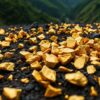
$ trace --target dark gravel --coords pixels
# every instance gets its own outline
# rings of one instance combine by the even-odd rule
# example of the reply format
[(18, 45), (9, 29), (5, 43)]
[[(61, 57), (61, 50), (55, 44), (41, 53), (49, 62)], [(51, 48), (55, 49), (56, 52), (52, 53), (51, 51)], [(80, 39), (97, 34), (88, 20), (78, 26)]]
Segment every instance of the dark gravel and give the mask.
[[(54, 85), (52, 86), (57, 86), (62, 88), (63, 92), (63, 94), (59, 96), (49, 99), (50, 98), (45, 98), (43, 95), (45, 91), (45, 90), (42, 85), (41, 85), (37, 82), (35, 80), (31, 75), (32, 71), (28, 66), (30, 65), (24, 61), (26, 60), (19, 54), (20, 49), (19, 51), (18, 47), (18, 43), (24, 43), (25, 47), (25, 50), (29, 50), (27, 49), (32, 45), (26, 42), (24, 42), (24, 38), (22, 39), (21, 39), (16, 43), (11, 44), (11, 46), (6, 48), (0, 48), (3, 54), (4, 53), (11, 50), (15, 48), (16, 50), (13, 57), (9, 59), (10, 58), (6, 58), (1, 61), (0, 62), (10, 61), (15, 63), (16, 67), (15, 66), (15, 71), (13, 72), (4, 71), (0, 71), (0, 74), (4, 75), (4, 77), (1, 81), (0, 79), (0, 95), (2, 95), (2, 91), (4, 87), (14, 87), (23, 89), (22, 93), (21, 94), (20, 100), (64, 100), (64, 94), (72, 95), (75, 94), (81, 95), (85, 96), (86, 100), (100, 100), (100, 88), (96, 82), (93, 78), (93, 76), (87, 74), (85, 69), (82, 70), (82, 71), (87, 77), (89, 82), (87, 86), (83, 87), (79, 87), (71, 84), (68, 82), (64, 80), (64, 73), (57, 71), (57, 82), (55, 83), (51, 83)], [(89, 94), (89, 90), (91, 86), (94, 86), (97, 90), (99, 95), (96, 97), (91, 97)], [(20, 82), (20, 79), (25, 77), (27, 77), (31, 80), (30, 81), (28, 84), (24, 84)], [(92, 33), (88, 36), (84, 34), (83, 37), (96, 38), (100, 38), (100, 34), (92, 34)], [(29, 29), (33, 27), (33, 26), (37, 28), (38, 27), (38, 23), (33, 24), (35, 25), (31, 25), (25, 26), (24, 24), (24, 29), (29, 32)], [(61, 34), (57, 36), (59, 37), (58, 41), (62, 41), (62, 37), (66, 38), (71, 35)], [(7, 78), (11, 73), (14, 77), (14, 80), (11, 81), (7, 80)], [(27, 67), (27, 70), (21, 71), (20, 68), (24, 66)], [(0, 35), (0, 40), (4, 40), (5, 35)], [(100, 76), (100, 68), (98, 71), (97, 69), (96, 75)], [(48, 26), (46, 24), (42, 26), (47, 30)], [(7, 26), (6, 26), (2, 28), (4, 28), (7, 30), (5, 31), (10, 31)], [(58, 82), (62, 82), (62, 85), (60, 86), (57, 85)], [(18, 60), (22, 60), (22, 62), (21, 64), (17, 63)], [(68, 66), (73, 69), (74, 68), (70, 63)], [(48, 35), (46, 35), (46, 39), (48, 39), (51, 37)], [(15, 30), (17, 31), (19, 28), (20, 26), (16, 26), (18, 27), (18, 29)], [(6, 100), (4, 97), (3, 100)], [(83, 24), (82, 26), (84, 26)]]

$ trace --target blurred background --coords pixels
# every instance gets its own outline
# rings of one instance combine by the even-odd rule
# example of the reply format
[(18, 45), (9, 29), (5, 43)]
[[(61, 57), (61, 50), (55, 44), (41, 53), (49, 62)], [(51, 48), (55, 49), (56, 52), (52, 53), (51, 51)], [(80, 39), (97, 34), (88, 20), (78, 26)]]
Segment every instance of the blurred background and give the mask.
[(100, 22), (100, 0), (0, 0), (0, 25), (4, 25), (19, 24), (30, 24), (34, 22), (43, 23), (53, 22), (56, 23), (64, 22), (73, 23), (87, 23)]

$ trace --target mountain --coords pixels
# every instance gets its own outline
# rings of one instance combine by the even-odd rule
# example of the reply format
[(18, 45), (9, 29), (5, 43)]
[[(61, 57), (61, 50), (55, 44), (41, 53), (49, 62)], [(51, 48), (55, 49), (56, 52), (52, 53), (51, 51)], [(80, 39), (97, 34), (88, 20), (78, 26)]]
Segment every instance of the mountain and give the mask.
[(70, 7), (74, 9), (76, 6), (77, 8), (79, 4), (84, 2), (85, 1), (87, 0), (65, 0), (65, 4), (67, 1), (68, 5), (72, 6)]
[(88, 23), (99, 22), (100, 22), (100, 0), (88, 0), (83, 3), (79, 5), (78, 6), (77, 8), (76, 6), (75, 12), (74, 10), (76, 16), (74, 17), (76, 18), (74, 18), (76, 22)]
[(2, 1), (0, 0), (0, 18), (1, 18), (3, 23), (6, 24), (20, 24), (31, 23), (35, 21), (41, 23), (45, 23), (53, 21), (54, 22), (59, 22), (62, 16), (66, 14), (64, 13), (67, 13), (67, 18), (69, 15), (69, 13), (71, 9), (67, 3), (67, 1), (65, 4), (65, 0), (38, 0), (2, 0)]
[(100, 22), (100, 12), (99, 14), (100, 8), (100, 0), (0, 0), (0, 25), (19, 24), (30, 24), (34, 22), (44, 23), (53, 22), (58, 23), (56, 22), (61, 22), (65, 21), (70, 23), (70, 22), (74, 23), (75, 22), (81, 22), (85, 23), (96, 22)]
[(33, 21), (44, 22), (48, 22), (50, 20), (56, 22), (57, 22), (57, 19), (51, 16), (50, 16), (44, 12), (42, 12), (42, 11), (31, 4), (30, 0), (12, 0), (14, 1), (10, 0), (4, 0), (2, 1), (0, 0), (0, 17), (3, 21), (4, 23), (9, 24), (18, 24), (23, 23), (21, 24), (28, 23), (32, 23)]

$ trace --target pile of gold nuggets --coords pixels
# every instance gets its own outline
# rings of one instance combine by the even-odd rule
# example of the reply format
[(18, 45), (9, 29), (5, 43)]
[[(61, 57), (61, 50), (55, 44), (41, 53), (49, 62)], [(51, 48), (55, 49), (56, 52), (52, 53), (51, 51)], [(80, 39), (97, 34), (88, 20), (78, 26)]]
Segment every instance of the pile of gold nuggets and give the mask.
[[(64, 93), (62, 88), (60, 87), (64, 84), (62, 82), (58, 81), (57, 76), (58, 72), (63, 73), (64, 75), (64, 82), (67, 82), (77, 87), (82, 87), (82, 88), (86, 87), (89, 83), (89, 81), (87, 77), (82, 71), (83, 70), (87, 74), (92, 76), (94, 81), (98, 83), (97, 84), (99, 88), (97, 90), (94, 85), (93, 87), (92, 84), (89, 89), (89, 95), (92, 96), (96, 97), (99, 95), (100, 89), (99, 90), (100, 82), (100, 73), (98, 69), (99, 66), (100, 68), (100, 24), (98, 23), (93, 24), (95, 25), (87, 24), (86, 24), (82, 26), (79, 24), (69, 24), (65, 23), (57, 24), (49, 23), (51, 24), (47, 24), (46, 29), (43, 25), (39, 25), (38, 27), (33, 26), (27, 31), (22, 27), (11, 27), (7, 28), (11, 31), (8, 31), (4, 28), (0, 28), (0, 37), (4, 35), (4, 39), (0, 39), (0, 71), (7, 71), (11, 73), (7, 78), (6, 80), (12, 81), (16, 81), (17, 80), (24, 84), (28, 84), (31, 80), (27, 77), (25, 77), (21, 79), (16, 79), (12, 72), (16, 71), (16, 65), (15, 62), (11, 61), (10, 60), (10, 59), (14, 57), (16, 49), (19, 56), (20, 55), (26, 60), (24, 61), (30, 65), (28, 66), (22, 66), (19, 71), (23, 71), (28, 69), (32, 70), (31, 74), (33, 78), (33, 80), (35, 80), (44, 87), (45, 92), (43, 94), (45, 98), (52, 98), (63, 94), (65, 100), (85, 100), (85, 96), (73, 94), (71, 95)], [(6, 97), (7, 99), (12, 100), (20, 100), (20, 96), (24, 89), (11, 87), (9, 83), (9, 87), (3, 87), (2, 94), (0, 97), (0, 100), (3, 100), (2, 95)], [(15, 44), (17, 43), (16, 47), (12, 48), (5, 52), (2, 51), (6, 49), (6, 48), (10, 48), (11, 45)], [(16, 60), (16, 64), (20, 64), (24, 62), (20, 59)], [(0, 75), (0, 81), (4, 80), (5, 75), (1, 74)], [(30, 44), (29, 45), (27, 49), (26, 48), (26, 43)], [(72, 64), (73, 68), (68, 66), (70, 64), (68, 63)], [(58, 84), (55, 86), (53, 86), (53, 82), (54, 83)], [(23, 40), (23, 42), (18, 42), (19, 40)], [(7, 57), (9, 61), (6, 61)], [(99, 75), (97, 74), (95, 73), (99, 73)]]

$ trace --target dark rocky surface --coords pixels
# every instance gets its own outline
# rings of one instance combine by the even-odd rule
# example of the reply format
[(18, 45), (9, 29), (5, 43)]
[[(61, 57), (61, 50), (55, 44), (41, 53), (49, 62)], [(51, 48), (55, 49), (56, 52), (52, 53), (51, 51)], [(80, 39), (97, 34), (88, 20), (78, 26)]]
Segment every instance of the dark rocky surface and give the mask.
[[(0, 79), (0, 95), (2, 95), (2, 91), (4, 87), (10, 87), (21, 88), (23, 90), (21, 94), (20, 100), (64, 100), (64, 94), (72, 95), (74, 94), (81, 95), (85, 96), (86, 100), (100, 100), (100, 88), (94, 79), (92, 75), (88, 75), (85, 68), (80, 71), (85, 74), (87, 76), (88, 80), (89, 81), (87, 86), (83, 87), (79, 87), (71, 84), (69, 82), (65, 81), (64, 77), (64, 73), (59, 72), (58, 69), (55, 68), (55, 69), (57, 72), (57, 81), (56, 83), (52, 83), (54, 87), (55, 86), (59, 86), (57, 84), (58, 82), (62, 82), (62, 85), (58, 87), (61, 87), (63, 91), (62, 93), (63, 93), (62, 95), (52, 98), (46, 98), (43, 96), (45, 91), (45, 88), (37, 82), (36, 81), (31, 74), (32, 73), (32, 69), (28, 67), (29, 65), (29, 64), (25, 62), (25, 60), (19, 53), (20, 49), (18, 49), (18, 43), (24, 43), (25, 47), (24, 46), (25, 50), (29, 50), (27, 49), (32, 45), (27, 42), (26, 43), (24, 42), (25, 38), (21, 39), (19, 39), (18, 42), (14, 43), (11, 44), (10, 47), (4, 48), (0, 48), (0, 49), (2, 52), (3, 55), (6, 52), (11, 50), (12, 49), (17, 49), (14, 52), (14, 56), (11, 58), (6, 58), (0, 61), (0, 63), (2, 62), (9, 61), (14, 62), (16, 67), (15, 66), (15, 70), (12, 72), (4, 71), (0, 71), (0, 74), (4, 75), (4, 77), (1, 81)], [(91, 86), (93, 86), (97, 89), (98, 93), (98, 95), (97, 97), (93, 97), (89, 95), (89, 90)], [(20, 79), (26, 77), (30, 79), (30, 82), (28, 84), (24, 84), (20, 82)], [(90, 36), (84, 35), (85, 37), (94, 38), (100, 38), (100, 34), (90, 34)], [(61, 34), (59, 35), (58, 36), (58, 41), (62, 41), (62, 37), (66, 38), (71, 35)], [(33, 25), (29, 25), (27, 26), (23, 26), (25, 30), (25, 31), (29, 32), (29, 30), (32, 26)], [(15, 78), (11, 81), (7, 80), (7, 78), (11, 73), (14, 77)], [(22, 66), (27, 67), (29, 68), (27, 70), (21, 71), (20, 69)], [(100, 68), (97, 69), (96, 75), (100, 76)], [(0, 35), (0, 40), (4, 40), (5, 35)], [(6, 31), (10, 31), (13, 32), (6, 26), (4, 27)], [(73, 69), (74, 68), (73, 65), (69, 64), (68, 63), (68, 67)], [(46, 31), (49, 25), (44, 25), (43, 28), (44, 26)], [(46, 38), (47, 40), (51, 37), (48, 35), (46, 35)], [(23, 63), (20, 63), (20, 64), (16, 61), (21, 60), (22, 60)], [(16, 35), (16, 32), (19, 28), (21, 26), (17, 26), (18, 28), (14, 32)], [(34, 25), (34, 27), (38, 28), (38, 25)], [(3, 100), (6, 100), (4, 97)], [(38, 41), (39, 43), (39, 40)]]

